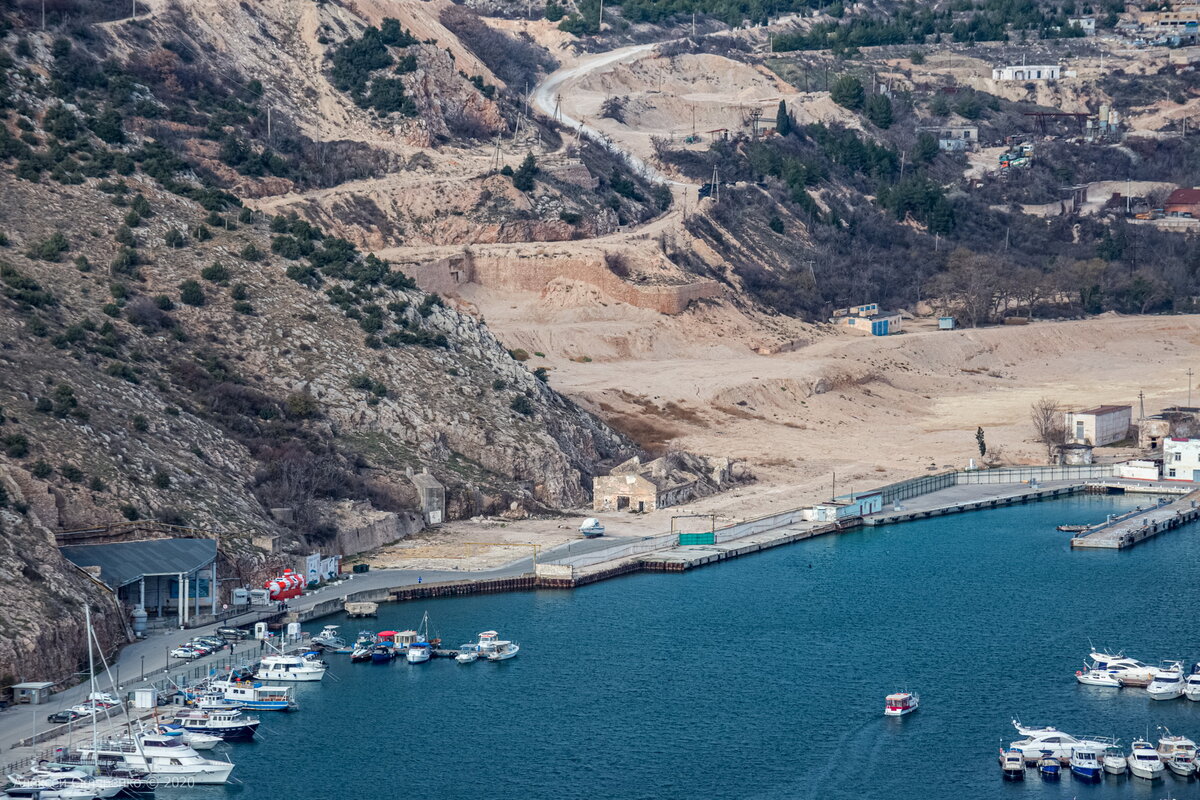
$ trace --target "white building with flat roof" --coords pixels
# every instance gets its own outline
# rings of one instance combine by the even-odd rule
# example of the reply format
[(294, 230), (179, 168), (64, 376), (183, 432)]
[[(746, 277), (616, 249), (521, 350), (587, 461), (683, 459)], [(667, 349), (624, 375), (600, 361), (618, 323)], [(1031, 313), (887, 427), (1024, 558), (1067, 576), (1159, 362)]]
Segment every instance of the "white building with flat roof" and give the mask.
[(1127, 438), (1132, 420), (1132, 407), (1127, 405), (1104, 405), (1080, 411), (1070, 411), (1065, 414), (1066, 439), (1068, 443), (1101, 446), (1121, 441)]
[(1200, 439), (1188, 438), (1173, 438), (1164, 439), (1162, 444), (1163, 456), (1163, 480), (1188, 481), (1196, 482), (1200, 477)]
[(1002, 81), (1022, 81), (1055, 80), (1060, 79), (1061, 71), (1059, 65), (1015, 65), (998, 67), (993, 69), (993, 80)]

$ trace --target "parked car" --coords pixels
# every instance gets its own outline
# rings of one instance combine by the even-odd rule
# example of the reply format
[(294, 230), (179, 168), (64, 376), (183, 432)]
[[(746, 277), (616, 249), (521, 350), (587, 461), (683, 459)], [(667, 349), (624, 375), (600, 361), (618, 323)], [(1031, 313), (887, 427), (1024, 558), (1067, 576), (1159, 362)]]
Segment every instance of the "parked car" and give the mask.
[(192, 660), (200, 657), (205, 654), (194, 648), (186, 645), (176, 648), (170, 652), (171, 657), (181, 659)]
[(89, 694), (88, 699), (92, 704), (104, 707), (112, 707), (121, 704), (112, 694), (104, 692), (93, 692)]
[(236, 628), (219, 628), (216, 632), (217, 635), (228, 639), (236, 639), (240, 640), (252, 637), (252, 632), (248, 630)]
[(62, 724), (69, 723), (81, 718), (81, 714), (71, 709), (68, 709), (51, 714), (47, 717), (47, 721), (52, 724)]
[(212, 637), (198, 637), (192, 641), (214, 651), (223, 649), (227, 646), (227, 642), (223, 639)]
[(71, 707), (69, 710), (77, 714), (82, 717), (96, 715), (101, 709), (101, 707), (85, 702)]

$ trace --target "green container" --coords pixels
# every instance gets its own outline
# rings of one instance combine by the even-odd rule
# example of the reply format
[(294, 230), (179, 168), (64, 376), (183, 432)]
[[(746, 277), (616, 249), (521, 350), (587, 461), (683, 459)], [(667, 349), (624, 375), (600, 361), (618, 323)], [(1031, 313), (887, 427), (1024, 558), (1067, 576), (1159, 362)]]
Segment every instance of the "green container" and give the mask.
[(712, 531), (705, 533), (683, 533), (679, 534), (679, 546), (700, 545), (711, 545), (715, 544), (715, 535)]
[(353, 565), (353, 572), (357, 574), (365, 573), (369, 572), (370, 567), (369, 564), (361, 563)]

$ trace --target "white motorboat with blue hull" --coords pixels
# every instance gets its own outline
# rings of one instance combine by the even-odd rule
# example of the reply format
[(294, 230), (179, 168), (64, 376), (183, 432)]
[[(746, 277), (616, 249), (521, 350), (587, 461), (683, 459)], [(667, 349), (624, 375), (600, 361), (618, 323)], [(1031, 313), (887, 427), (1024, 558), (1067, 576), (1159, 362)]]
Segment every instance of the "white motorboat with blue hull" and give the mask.
[(259, 682), (215, 680), (211, 683), (212, 688), (222, 693), (225, 698), (239, 703), (247, 709), (262, 711), (288, 711), (296, 709), (297, 705), (291, 693), (291, 687), (264, 684)]
[(242, 741), (252, 739), (260, 724), (258, 717), (250, 717), (242, 714), (240, 710), (205, 711), (201, 709), (189, 709), (178, 712), (169, 722), (191, 732), (218, 736), (226, 741)]
[(1052, 756), (1045, 756), (1039, 760), (1037, 765), (1040, 776), (1044, 779), (1049, 780), (1058, 780), (1061, 776), (1062, 767), (1060, 761)]
[(1104, 771), (1101, 759), (1102, 748), (1091, 745), (1078, 745), (1072, 748), (1072, 754), (1070, 760), (1070, 768), (1073, 775), (1085, 781), (1099, 781)]

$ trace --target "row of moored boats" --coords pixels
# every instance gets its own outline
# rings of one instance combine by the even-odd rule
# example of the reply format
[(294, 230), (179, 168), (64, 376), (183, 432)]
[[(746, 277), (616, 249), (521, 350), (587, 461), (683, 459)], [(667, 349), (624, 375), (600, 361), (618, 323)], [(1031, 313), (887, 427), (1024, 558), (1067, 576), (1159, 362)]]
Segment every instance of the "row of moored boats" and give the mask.
[(1167, 771), (1187, 779), (1197, 772), (1197, 744), (1185, 736), (1174, 735), (1163, 727), (1157, 746), (1145, 739), (1134, 739), (1127, 753), (1116, 739), (1105, 737), (1090, 737), (1078, 738), (1052, 727), (1037, 728), (1025, 727), (1015, 720), (1013, 724), (1023, 737), (1001, 750), (999, 760), (1005, 779), (1022, 780), (1028, 768), (1036, 768), (1044, 779), (1058, 779), (1065, 768), (1082, 780), (1098, 780), (1106, 774), (1119, 775), (1131, 774), (1135, 777), (1152, 781), (1162, 778)]
[(1189, 674), (1185, 674), (1182, 660), (1166, 660), (1158, 666), (1151, 666), (1119, 653), (1114, 654), (1101, 651), (1092, 651), (1084, 670), (1076, 671), (1076, 678), (1079, 683), (1087, 685), (1117, 688), (1124, 687), (1144, 687), (1149, 697), (1155, 700), (1169, 700), (1183, 697), (1195, 701), (1200, 701), (1200, 664), (1194, 664)]

